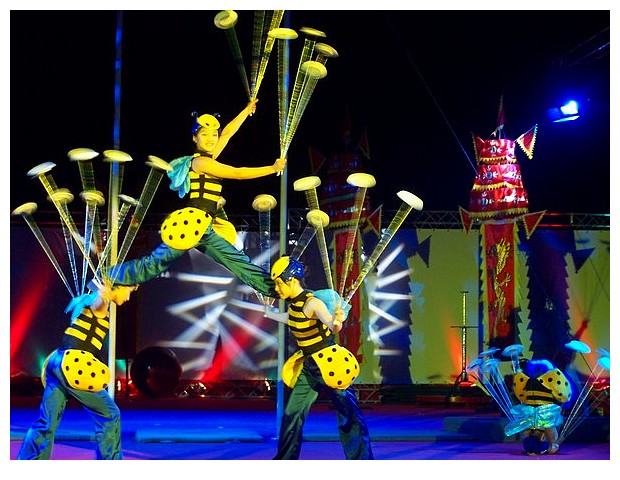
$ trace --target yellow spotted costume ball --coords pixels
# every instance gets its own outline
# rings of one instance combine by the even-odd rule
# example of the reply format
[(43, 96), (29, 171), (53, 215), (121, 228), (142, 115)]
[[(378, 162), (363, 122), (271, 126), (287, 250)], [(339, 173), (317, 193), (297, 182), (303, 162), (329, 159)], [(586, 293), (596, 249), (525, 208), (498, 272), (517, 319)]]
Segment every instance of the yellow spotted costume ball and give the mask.
[(554, 403), (562, 404), (570, 400), (572, 393), (572, 389), (568, 380), (562, 371), (556, 368), (545, 373), (535, 378), (530, 378), (522, 372), (516, 372), (514, 379), (513, 390), (519, 401), (523, 404), (536, 406)]
[(333, 345), (311, 355), (319, 367), (324, 381), (330, 387), (338, 389), (347, 389), (355, 380), (359, 374), (359, 363), (353, 354), (345, 348), (339, 345)]
[[(311, 355), (315, 361), (321, 372), (322, 377), (327, 386), (341, 390), (345, 390), (352, 385), (359, 374), (360, 370), (359, 364), (356, 358), (349, 350), (339, 345), (333, 345), (317, 351)], [(300, 349), (286, 361), (283, 367), (282, 377), (284, 382), (288, 387), (293, 388), (300, 374), (303, 367), (304, 354)]]
[(90, 353), (85, 351), (69, 349), (65, 351), (62, 363), (62, 367), (63, 373), (68, 383), (74, 388), (80, 390), (96, 392), (100, 391), (108, 387), (110, 376), (109, 368)]
[(200, 240), (205, 233), (211, 221), (211, 217), (204, 211), (200, 209), (192, 207), (188, 207), (172, 212), (163, 222), (161, 228), (161, 238), (164, 243), (173, 248), (180, 250), (188, 250), (194, 247)]
[[(108, 366), (100, 361), (90, 353), (82, 350), (72, 349), (67, 349), (64, 353), (61, 365), (63, 375), (70, 386), (78, 390), (94, 392), (102, 391), (108, 387), (110, 379), (110, 374)], [(56, 350), (49, 354), (44, 363), (42, 369), (41, 380), (44, 388), (46, 384), (46, 371), (47, 365), (51, 357), (56, 351)]]

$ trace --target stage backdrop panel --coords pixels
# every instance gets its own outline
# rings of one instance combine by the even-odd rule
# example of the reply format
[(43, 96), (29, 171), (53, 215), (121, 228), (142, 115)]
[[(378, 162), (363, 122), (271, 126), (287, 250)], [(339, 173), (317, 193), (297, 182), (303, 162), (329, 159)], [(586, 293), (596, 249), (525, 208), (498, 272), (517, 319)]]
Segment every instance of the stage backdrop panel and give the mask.
[[(381, 384), (444, 384), (454, 382), (462, 370), (462, 322), (468, 326), (465, 364), (469, 364), (485, 347), (485, 330), (479, 310), (480, 270), (479, 232), (441, 229), (399, 229), (359, 291), (366, 305), (360, 326), (362, 370), (358, 383)], [(117, 377), (125, 377), (125, 369), (137, 352), (154, 345), (172, 349), (182, 366), (184, 380), (223, 380), (275, 379), (277, 374), (277, 323), (264, 317), (262, 304), (253, 292), (210, 258), (191, 250), (162, 277), (143, 284), (130, 303), (118, 309)], [(520, 234), (516, 262), (518, 310), (515, 342), (525, 345), (524, 356), (552, 357), (574, 367), (575, 372), (584, 372), (597, 360), (596, 348), (610, 349), (610, 231), (537, 230), (529, 239)], [(11, 321), (10, 326), (11, 374), (38, 376), (46, 355), (56, 347), (69, 318), (63, 311), (71, 297), (28, 227), (11, 226)], [(263, 265), (269, 253), (271, 262), (278, 256), (279, 242), (274, 234), (267, 254), (260, 249), (257, 232), (240, 233), (246, 252), (254, 262)], [(309, 265), (308, 288), (325, 288), (325, 277), (315, 240), (307, 247), (302, 260)], [(161, 241), (156, 231), (146, 231), (135, 243), (130, 259), (149, 251)], [(592, 347), (592, 353), (583, 357), (562, 350), (565, 339), (577, 338)], [(58, 228), (42, 229), (54, 249), (64, 254), (58, 258), (66, 263), (66, 251)], [(363, 254), (368, 257), (379, 240), (372, 232), (363, 235)]]
[[(416, 255), (410, 258), (411, 280), (412, 289), (411, 302), (412, 306), (410, 327), (407, 333), (411, 339), (411, 350), (409, 354), (411, 383), (434, 384), (453, 383), (462, 369), (462, 329), (463, 325), (478, 327), (478, 297), (479, 273), (478, 244), (477, 231), (466, 235), (464, 231), (446, 230), (427, 230), (421, 229), (417, 231), (417, 239), (426, 239), (430, 244), (428, 260)], [(466, 342), (466, 364), (477, 357), (479, 350), (479, 328), (468, 328)], [(463, 307), (463, 297), (465, 297), (465, 313)]]

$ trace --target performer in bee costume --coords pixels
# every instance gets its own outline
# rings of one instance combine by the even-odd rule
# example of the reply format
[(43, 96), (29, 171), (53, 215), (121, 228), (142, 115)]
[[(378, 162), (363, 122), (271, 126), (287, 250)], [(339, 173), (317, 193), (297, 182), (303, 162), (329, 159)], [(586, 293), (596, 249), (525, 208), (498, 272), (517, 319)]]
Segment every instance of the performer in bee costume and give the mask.
[(39, 418), (32, 424), (23, 441), (17, 459), (22, 460), (50, 459), (54, 442), (55, 435), (69, 398), (75, 398), (88, 413), (95, 425), (96, 458), (106, 460), (122, 460), (121, 439), (120, 410), (106, 389), (110, 381), (110, 373), (107, 365), (98, 358), (109, 329), (109, 302), (121, 305), (129, 300), (131, 294), (138, 286), (117, 286), (111, 287), (109, 281), (99, 289), (91, 282), (92, 291), (73, 298), (64, 312), (71, 313), (71, 325), (66, 328), (59, 347), (49, 355), (43, 367), (42, 378), (44, 390), (40, 406)]
[(252, 263), (250, 258), (234, 246), (236, 235), (235, 227), (228, 221), (223, 209), (222, 179), (248, 180), (279, 173), (286, 167), (286, 159), (280, 158), (271, 165), (260, 167), (234, 167), (217, 161), (218, 156), (246, 119), (255, 112), (257, 100), (253, 100), (220, 132), (220, 123), (215, 116), (208, 114), (197, 116), (192, 131), (196, 153), (173, 160), (170, 164), (172, 170), (167, 173), (171, 181), (170, 188), (178, 192), (179, 198), (188, 197), (188, 207), (172, 212), (164, 221), (161, 228), (162, 242), (150, 255), (112, 267), (111, 274), (118, 284), (127, 285), (139, 284), (157, 277), (169, 268), (171, 264), (192, 248), (197, 249), (228, 269), (242, 281), (264, 295), (276, 297), (274, 287), (268, 271)]
[(556, 454), (559, 450), (557, 427), (563, 424), (562, 406), (570, 400), (572, 393), (571, 385), (562, 371), (556, 368), (547, 360), (528, 360), (523, 370), (515, 373), (513, 383), (513, 391), (520, 404), (512, 407), (511, 411), (517, 419), (506, 425), (505, 432), (507, 436), (521, 432), (524, 453), (531, 455)]
[(284, 411), (279, 435), (278, 450), (274, 459), (299, 459), (302, 445), (303, 426), (311, 407), (322, 389), (326, 389), (337, 412), (340, 439), (347, 459), (374, 459), (367, 426), (356, 397), (352, 384), (359, 374), (359, 365), (354, 355), (345, 348), (337, 345), (334, 337), (341, 329), (346, 314), (337, 300), (332, 306), (333, 315), (327, 303), (300, 285), (304, 275), (304, 265), (291, 257), (283, 256), (274, 263), (271, 272), (277, 294), (288, 303), (288, 325), (300, 349), (283, 366), (283, 382), (292, 389)]

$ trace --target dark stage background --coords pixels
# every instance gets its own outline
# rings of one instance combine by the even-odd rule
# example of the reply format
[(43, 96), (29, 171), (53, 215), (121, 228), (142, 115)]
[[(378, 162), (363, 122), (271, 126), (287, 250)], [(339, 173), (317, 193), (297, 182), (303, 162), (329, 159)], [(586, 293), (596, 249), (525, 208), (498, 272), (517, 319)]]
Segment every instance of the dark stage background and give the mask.
[[(475, 172), (471, 133), (486, 139), (495, 129), (499, 105), (503, 95), (506, 137), (514, 139), (538, 123), (539, 129), (534, 158), (521, 164), (533, 211), (604, 213), (610, 212), (610, 10), (364, 10), (286, 10), (282, 24), (301, 33), (290, 45), (291, 88), (304, 41), (300, 29), (307, 26), (325, 33), (319, 40), (335, 48), (339, 56), (326, 61), (327, 77), (318, 81), (289, 149), (289, 180), (313, 174), (308, 157), (308, 147), (328, 156), (355, 148), (366, 131), (370, 158), (365, 168), (378, 179), (373, 194), (375, 205), (395, 210), (400, 204), (394, 193), (404, 188), (424, 199), (426, 210), (451, 211), (466, 205)], [(247, 98), (225, 34), (212, 23), (217, 10), (129, 10), (122, 13), (122, 34), (117, 52), (117, 12), (108, 10), (12, 10), (10, 16), (10, 76), (11, 209), (27, 201), (39, 201), (25, 172), (45, 160), (57, 163), (58, 176), (70, 184), (78, 179), (76, 170), (65, 162), (67, 151), (84, 146), (100, 152), (114, 147), (116, 114), (118, 118), (118, 147), (135, 158), (128, 168), (127, 194), (138, 197), (148, 154), (170, 161), (191, 151), (191, 111), (221, 113), (224, 124), (244, 107)], [(278, 123), (277, 50), (273, 49), (259, 93), (258, 109), (228, 146), (220, 160), (237, 166), (271, 164), (279, 154)], [(230, 212), (252, 214), (251, 201), (256, 193), (279, 191), (278, 180), (271, 176), (253, 182), (227, 198)], [(248, 75), (251, 65), (254, 11), (241, 9), (235, 28)], [(579, 121), (552, 125), (545, 112), (571, 95), (581, 100), (582, 115)], [(162, 189), (154, 200), (152, 212), (168, 212), (179, 200), (173, 192)], [(290, 194), (290, 207), (306, 207), (303, 198)], [(115, 97), (115, 82), (119, 82), (119, 97)]]

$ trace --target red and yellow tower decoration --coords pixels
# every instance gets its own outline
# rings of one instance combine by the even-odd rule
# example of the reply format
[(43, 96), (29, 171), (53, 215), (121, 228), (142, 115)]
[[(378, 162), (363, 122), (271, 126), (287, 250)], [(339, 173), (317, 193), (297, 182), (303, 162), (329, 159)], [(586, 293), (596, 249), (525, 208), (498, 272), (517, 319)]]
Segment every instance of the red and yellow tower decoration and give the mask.
[(503, 130), (503, 108), (501, 104), (497, 129), (485, 140), (475, 135), (473, 137), (477, 165), (475, 178), (470, 195), (469, 211), (460, 207), (461, 217), (465, 230), (469, 231), (474, 222), (480, 223), (481, 259), (481, 298), (482, 322), (484, 334), (483, 340), (487, 347), (503, 348), (516, 342), (516, 316), (518, 309), (516, 293), (516, 247), (518, 239), (517, 230), (519, 222), (523, 225), (529, 238), (546, 212), (529, 213), (528, 195), (522, 180), (521, 170), (516, 157), (516, 145), (520, 147), (528, 158), (532, 160), (537, 130), (536, 125), (515, 140), (505, 138)]

